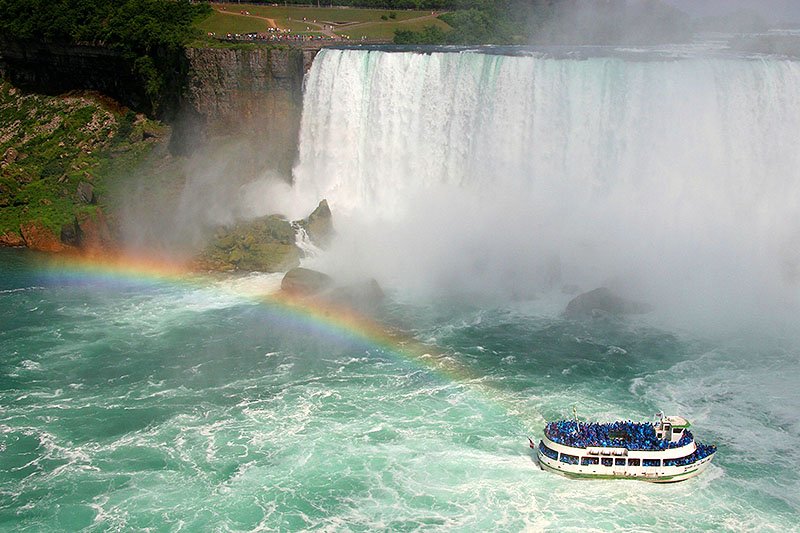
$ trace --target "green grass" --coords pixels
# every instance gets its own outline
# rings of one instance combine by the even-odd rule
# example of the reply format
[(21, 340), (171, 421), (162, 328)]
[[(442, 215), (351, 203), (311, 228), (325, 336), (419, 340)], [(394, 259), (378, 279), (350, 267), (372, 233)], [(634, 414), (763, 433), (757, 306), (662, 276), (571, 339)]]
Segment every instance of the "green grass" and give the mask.
[(222, 14), (216, 11), (198, 24), (198, 27), (207, 33), (212, 32), (218, 36), (222, 36), (228, 33), (239, 33), (262, 32), (266, 31), (269, 25), (265, 20), (233, 15)]
[[(383, 9), (292, 7), (241, 4), (224, 4), (215, 6), (215, 12), (197, 24), (204, 32), (213, 32), (218, 36), (230, 33), (244, 33), (265, 31), (269, 26), (268, 18), (281, 29), (291, 29), (292, 33), (309, 34), (321, 34), (324, 26), (332, 26), (335, 34), (348, 36), (355, 41), (363, 36), (370, 39), (391, 41), (396, 29), (407, 29), (417, 31), (429, 25), (435, 25), (446, 31), (450, 30), (449, 26), (439, 18), (431, 17), (431, 11), (407, 10), (392, 11)], [(242, 11), (250, 12), (250, 16), (241, 16)], [(217, 11), (217, 7), (225, 7), (224, 11)], [(390, 13), (394, 13), (395, 18), (389, 18)]]
[(343, 35), (349, 35), (351, 39), (357, 39), (363, 36), (371, 40), (393, 40), (395, 29), (402, 29), (414, 31), (421, 31), (424, 27), (433, 25), (438, 27), (445, 31), (450, 31), (451, 27), (444, 22), (437, 18), (431, 19), (413, 20), (397, 23), (387, 23), (383, 22), (358, 24), (341, 30), (339, 33)]

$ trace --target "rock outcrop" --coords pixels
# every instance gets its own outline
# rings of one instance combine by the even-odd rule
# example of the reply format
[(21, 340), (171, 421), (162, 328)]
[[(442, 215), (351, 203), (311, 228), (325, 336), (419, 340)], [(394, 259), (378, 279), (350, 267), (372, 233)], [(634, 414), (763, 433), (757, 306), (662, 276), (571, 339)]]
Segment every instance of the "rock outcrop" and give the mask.
[(290, 222), (277, 214), (218, 229), (210, 245), (202, 252), (195, 262), (196, 267), (203, 270), (281, 272), (298, 266), (302, 251), (295, 245), (295, 232)]
[(651, 311), (652, 307), (647, 304), (628, 300), (620, 297), (611, 292), (608, 288), (602, 287), (579, 295), (570, 301), (567, 306), (565, 311), (565, 315), (570, 318), (581, 318), (590, 317), (600, 313), (615, 315), (638, 314), (646, 313)]
[(331, 211), (326, 200), (323, 199), (315, 210), (305, 219), (298, 222), (300, 226), (304, 228), (312, 242), (317, 246), (324, 249), (330, 242), (334, 234)]
[(111, 250), (115, 247), (115, 241), (111, 232), (108, 221), (104, 213), (101, 209), (96, 209), (95, 213), (82, 213), (76, 216), (74, 224), (78, 239), (78, 246), (83, 251), (92, 254), (97, 254), (107, 252)]
[(61, 242), (60, 238), (55, 235), (53, 231), (39, 221), (26, 223), (21, 225), (20, 230), (25, 244), (29, 249), (47, 252), (63, 252), (69, 248)]
[(19, 235), (15, 233), (11, 232), (5, 232), (0, 235), (0, 246), (15, 247), (24, 247), (25, 243), (24, 239)]
[(92, 204), (96, 203), (96, 197), (94, 191), (94, 187), (90, 183), (86, 182), (80, 182), (77, 187), (76, 196), (78, 201), (85, 204)]

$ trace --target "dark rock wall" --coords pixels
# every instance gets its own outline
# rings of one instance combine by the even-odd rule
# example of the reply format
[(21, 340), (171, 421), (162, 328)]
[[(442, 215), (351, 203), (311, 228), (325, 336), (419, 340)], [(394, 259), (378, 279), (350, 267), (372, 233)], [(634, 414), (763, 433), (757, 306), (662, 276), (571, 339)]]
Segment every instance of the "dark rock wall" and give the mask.
[(185, 102), (209, 121), (219, 122), (221, 126), (236, 126), (239, 122), (251, 119), (270, 119), (285, 109), (292, 111), (300, 107), (302, 98), (303, 60), (302, 51), (295, 49), (228, 49), (188, 48), (186, 52), (189, 64), (188, 80), (184, 92)]
[(136, 110), (148, 113), (152, 112), (141, 81), (135, 76), (132, 63), (115, 51), (104, 47), (87, 45), (69, 45), (35, 42), (5, 42), (0, 42), (0, 73), (15, 85), (39, 93), (53, 95), (76, 89), (99, 91)]
[[(282, 48), (254, 47), (246, 49), (188, 48), (183, 55), (164, 61), (174, 66), (169, 75), (169, 86), (158, 108), (159, 117), (177, 124), (179, 133), (209, 135), (236, 133), (240, 131), (267, 134), (280, 145), (294, 144), (299, 126), (303, 77), (317, 51), (290, 47)], [(152, 114), (156, 111), (148, 100), (142, 81), (136, 74), (131, 61), (114, 50), (100, 46), (28, 42), (22, 43), (0, 41), (0, 74), (16, 85), (42, 94), (58, 94), (72, 90), (94, 90), (104, 93), (136, 111)]]
[(272, 48), (260, 47), (244, 49), (188, 48), (186, 53), (189, 69), (183, 92), (183, 116), (189, 127), (185, 136), (193, 145), (203, 141), (191, 137), (192, 133), (200, 131), (210, 138), (219, 135), (234, 135), (249, 141), (260, 158), (282, 174), (289, 176), (297, 151), (297, 141), (301, 116), (304, 69), (304, 52), (298, 48)]

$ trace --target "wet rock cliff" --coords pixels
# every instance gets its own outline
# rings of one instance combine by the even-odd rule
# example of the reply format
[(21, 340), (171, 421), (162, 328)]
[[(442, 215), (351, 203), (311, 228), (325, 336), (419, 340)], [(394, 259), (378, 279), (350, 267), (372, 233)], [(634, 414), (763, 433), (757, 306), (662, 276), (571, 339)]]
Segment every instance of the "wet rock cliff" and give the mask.
[(178, 132), (189, 134), (195, 142), (199, 133), (205, 136), (241, 131), (267, 133), (278, 142), (291, 145), (299, 126), (303, 76), (316, 52), (289, 47), (188, 48), (172, 57), (160, 57), (160, 64), (167, 65), (167, 86), (156, 106), (148, 99), (144, 80), (138, 75), (131, 60), (116, 50), (102, 46), (33, 42), (16, 43), (0, 40), (0, 75), (15, 85), (42, 94), (59, 94), (72, 90), (95, 90), (107, 95), (131, 109), (176, 123)]
[(183, 118), (190, 126), (184, 129), (189, 133), (200, 131), (207, 137), (231, 134), (244, 134), (259, 141), (270, 157), (287, 170), (293, 161), (300, 122), (304, 68), (304, 52), (297, 48), (282, 48), (254, 47), (245, 49), (190, 48), (186, 49), (187, 75), (182, 94)]
[[(117, 51), (103, 46), (62, 44), (32, 41), (19, 42), (0, 40), (0, 75), (14, 85), (40, 94), (55, 95), (74, 90), (91, 90), (100, 92), (135, 110), (149, 114), (154, 112), (141, 79), (136, 73), (132, 61)], [(178, 102), (176, 98), (165, 106), (174, 108)]]

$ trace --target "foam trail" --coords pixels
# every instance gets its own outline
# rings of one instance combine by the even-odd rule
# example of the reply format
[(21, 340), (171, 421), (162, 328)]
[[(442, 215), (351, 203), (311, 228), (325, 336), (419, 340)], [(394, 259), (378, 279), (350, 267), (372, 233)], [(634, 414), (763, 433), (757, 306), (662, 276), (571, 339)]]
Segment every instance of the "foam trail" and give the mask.
[(651, 299), (712, 312), (756, 305), (782, 313), (797, 306), (800, 286), (800, 201), (794, 192), (800, 185), (800, 155), (794, 143), (800, 128), (800, 63), (780, 60), (702, 59), (627, 61), (613, 57), (576, 60), (467, 53), (391, 53), (374, 51), (322, 50), (308, 74), (293, 203), (301, 214), (326, 197), (337, 215), (341, 269), (357, 265), (399, 283), (416, 284), (420, 278), (488, 290), (518, 291), (523, 287), (542, 287), (554, 279), (588, 288), (621, 279)]

